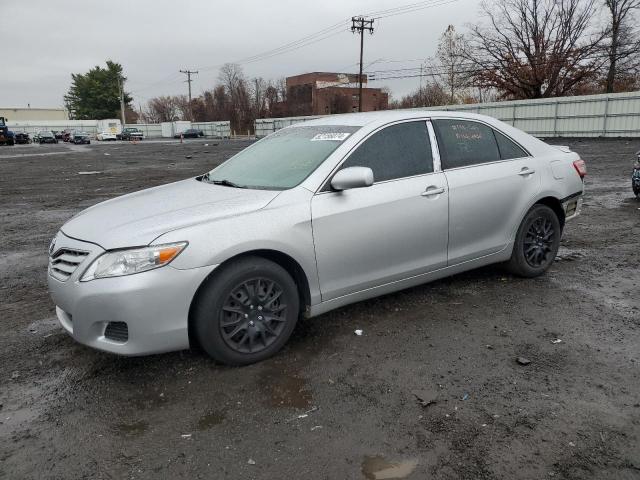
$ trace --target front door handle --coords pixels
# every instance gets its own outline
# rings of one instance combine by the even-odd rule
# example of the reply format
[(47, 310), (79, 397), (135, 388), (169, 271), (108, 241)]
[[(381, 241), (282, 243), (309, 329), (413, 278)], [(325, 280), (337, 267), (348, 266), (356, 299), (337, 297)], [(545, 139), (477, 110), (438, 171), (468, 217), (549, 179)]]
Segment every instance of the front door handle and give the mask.
[(445, 188), (438, 188), (434, 186), (429, 186), (425, 191), (420, 194), (425, 197), (439, 195), (445, 192)]
[(529, 167), (525, 167), (517, 174), (521, 176), (526, 176), (531, 175), (535, 173), (535, 170), (531, 169), (527, 168)]

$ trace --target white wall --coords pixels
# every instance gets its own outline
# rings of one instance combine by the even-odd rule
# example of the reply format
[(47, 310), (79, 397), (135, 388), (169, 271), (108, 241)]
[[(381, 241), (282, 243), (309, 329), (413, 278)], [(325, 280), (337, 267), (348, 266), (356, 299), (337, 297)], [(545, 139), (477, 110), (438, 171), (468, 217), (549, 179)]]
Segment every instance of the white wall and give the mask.
[[(629, 92), (630, 93), (594, 95), (533, 100), (524, 100), (464, 105), (456, 105), (424, 108), (421, 110), (435, 110), (462, 111), (482, 114), (494, 117), (538, 137), (640, 137), (640, 92)], [(284, 127), (317, 117), (289, 117), (274, 119), (258, 119), (255, 124), (257, 136), (263, 136)]]
[[(164, 130), (172, 134), (163, 135), (162, 124), (128, 124), (124, 127), (135, 127), (142, 131), (146, 138), (161, 138), (164, 136), (173, 137), (174, 133), (179, 131), (183, 131), (189, 128), (196, 128), (204, 131), (205, 137), (210, 137), (229, 138), (231, 133), (230, 125), (230, 121), (203, 122), (190, 124), (190, 122), (184, 122), (179, 122), (168, 122), (169, 128)], [(17, 122), (9, 120), (8, 125), (11, 130), (15, 132), (24, 132), (32, 134), (42, 130), (48, 130), (61, 131), (67, 129), (84, 131), (92, 135), (99, 133), (104, 126), (100, 123), (107, 121), (89, 120), (40, 121), (34, 121), (30, 120)], [(171, 123), (176, 123), (179, 125), (174, 125)]]

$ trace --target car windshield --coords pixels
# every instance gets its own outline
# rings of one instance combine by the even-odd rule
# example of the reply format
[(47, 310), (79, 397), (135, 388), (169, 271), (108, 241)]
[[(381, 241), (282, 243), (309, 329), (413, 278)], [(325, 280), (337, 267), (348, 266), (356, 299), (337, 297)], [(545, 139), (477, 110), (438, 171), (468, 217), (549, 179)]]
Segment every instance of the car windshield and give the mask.
[(203, 177), (203, 181), (247, 188), (284, 190), (295, 187), (308, 176), (359, 127), (338, 125), (334, 126), (326, 125), (322, 126), (297, 126), (284, 129), (272, 134), (239, 153)]

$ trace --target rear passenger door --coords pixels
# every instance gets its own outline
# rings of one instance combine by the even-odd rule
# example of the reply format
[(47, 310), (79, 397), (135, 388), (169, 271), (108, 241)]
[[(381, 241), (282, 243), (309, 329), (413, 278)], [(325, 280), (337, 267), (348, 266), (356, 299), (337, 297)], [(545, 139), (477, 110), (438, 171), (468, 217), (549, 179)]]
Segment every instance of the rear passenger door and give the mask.
[(369, 187), (336, 192), (325, 187), (312, 198), (312, 222), (318, 272), (323, 301), (407, 278), (447, 266), (448, 212), (447, 190), (444, 175), (435, 168), (432, 146), (426, 120), (395, 123), (374, 132), (351, 153), (338, 169), (357, 166), (372, 168), (375, 183)]
[(434, 119), (433, 123), (437, 135), (442, 165), (449, 186), (449, 233), (448, 264), (453, 265), (501, 251), (511, 242), (528, 206), (532, 204), (541, 187), (540, 173), (536, 171), (535, 161), (526, 150), (502, 133), (481, 122), (459, 119)]

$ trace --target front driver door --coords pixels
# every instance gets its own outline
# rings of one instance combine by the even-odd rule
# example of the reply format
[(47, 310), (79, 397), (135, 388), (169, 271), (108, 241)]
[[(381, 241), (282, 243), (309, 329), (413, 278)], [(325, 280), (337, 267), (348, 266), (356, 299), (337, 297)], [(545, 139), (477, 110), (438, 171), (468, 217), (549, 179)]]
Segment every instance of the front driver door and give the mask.
[(394, 123), (375, 132), (356, 148), (339, 168), (362, 166), (373, 169), (375, 183), (368, 187), (337, 192), (326, 189), (312, 198), (312, 222), (320, 287), (323, 301), (446, 267), (448, 234), (448, 190), (444, 174), (434, 170), (432, 150), (426, 120)]

